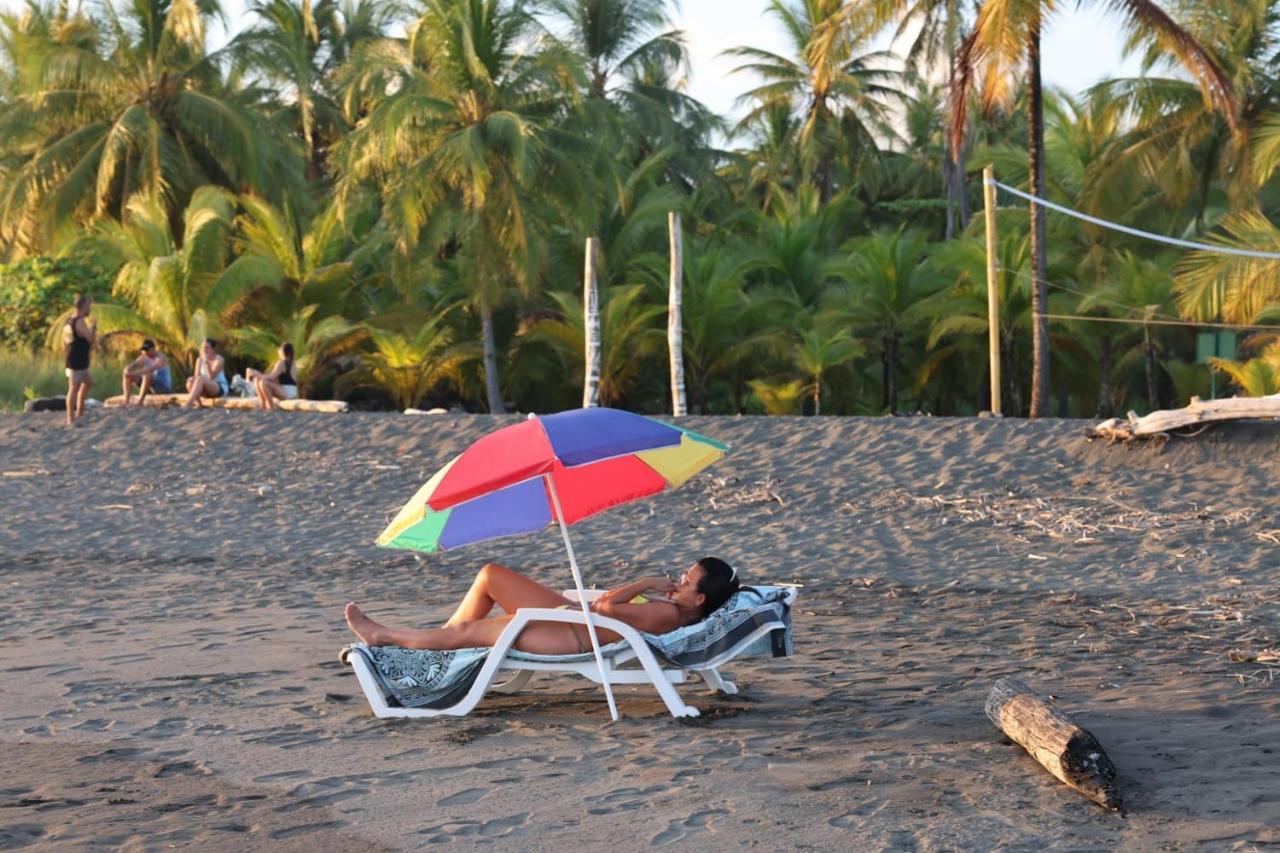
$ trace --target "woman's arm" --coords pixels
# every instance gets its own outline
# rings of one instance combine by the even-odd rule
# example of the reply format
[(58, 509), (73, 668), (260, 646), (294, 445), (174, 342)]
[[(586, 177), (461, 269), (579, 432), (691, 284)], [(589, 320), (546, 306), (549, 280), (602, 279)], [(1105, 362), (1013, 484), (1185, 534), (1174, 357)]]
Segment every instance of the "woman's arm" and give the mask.
[(612, 602), (628, 602), (636, 596), (651, 591), (665, 594), (675, 589), (675, 585), (665, 578), (653, 576), (642, 578), (632, 583), (606, 592), (596, 600), (596, 604)]
[(604, 601), (598, 598), (592, 607), (593, 612), (619, 620), (638, 630), (654, 634), (662, 634), (673, 630), (680, 625), (679, 611), (677, 607), (659, 603), (633, 604), (622, 601)]
[(263, 379), (277, 380), (285, 370), (286, 362), (282, 359), (278, 359), (273, 366), (270, 371), (262, 375)]

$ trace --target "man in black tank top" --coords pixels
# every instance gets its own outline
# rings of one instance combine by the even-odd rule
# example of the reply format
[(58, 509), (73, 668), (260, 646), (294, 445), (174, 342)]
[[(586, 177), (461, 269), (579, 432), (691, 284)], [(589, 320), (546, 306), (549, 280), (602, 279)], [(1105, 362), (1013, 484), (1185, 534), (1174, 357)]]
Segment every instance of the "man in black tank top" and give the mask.
[(92, 384), (90, 369), (91, 347), (96, 341), (96, 333), (88, 321), (93, 299), (85, 294), (76, 299), (74, 312), (65, 325), (63, 331), (63, 340), (65, 356), (65, 371), (68, 378), (68, 391), (65, 404), (68, 426), (72, 426), (83, 413), (85, 399)]

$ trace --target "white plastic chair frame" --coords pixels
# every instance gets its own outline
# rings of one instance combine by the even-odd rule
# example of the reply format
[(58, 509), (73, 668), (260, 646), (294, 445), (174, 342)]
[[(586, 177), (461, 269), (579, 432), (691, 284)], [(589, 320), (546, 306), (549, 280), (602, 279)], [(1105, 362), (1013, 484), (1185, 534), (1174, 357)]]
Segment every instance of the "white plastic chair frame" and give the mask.
[[(539, 672), (575, 673), (600, 684), (605, 677), (610, 684), (652, 684), (674, 717), (698, 717), (699, 710), (683, 701), (673, 685), (686, 682), (686, 670), (697, 672), (709, 688), (733, 695), (738, 692), (736, 685), (721, 676), (717, 668), (772, 631), (783, 627), (782, 622), (771, 622), (759, 627), (724, 653), (704, 663), (683, 668), (663, 668), (637, 629), (618, 620), (593, 613), (592, 618), (596, 625), (619, 634), (626, 646), (604, 657), (604, 674), (593, 659), (577, 661), (535, 661), (508, 657), (518, 636), (530, 622), (545, 621), (584, 625), (586, 620), (580, 611), (539, 608), (523, 608), (518, 610), (495, 644), (467, 694), (453, 706), (436, 709), (390, 706), (366, 658), (357, 653), (346, 655), (345, 662), (351, 665), (375, 716), (382, 718), (426, 718), (440, 716), (463, 716), (471, 712), (489, 691), (505, 694), (517, 693)], [(496, 684), (492, 683), (504, 672), (514, 672), (514, 677)], [(587, 597), (591, 600), (601, 594), (600, 590), (588, 590)], [(792, 589), (787, 599), (789, 605), (795, 601), (796, 591)], [(576, 591), (564, 591), (567, 598), (576, 599)], [(633, 662), (639, 663), (639, 667), (620, 668)]]

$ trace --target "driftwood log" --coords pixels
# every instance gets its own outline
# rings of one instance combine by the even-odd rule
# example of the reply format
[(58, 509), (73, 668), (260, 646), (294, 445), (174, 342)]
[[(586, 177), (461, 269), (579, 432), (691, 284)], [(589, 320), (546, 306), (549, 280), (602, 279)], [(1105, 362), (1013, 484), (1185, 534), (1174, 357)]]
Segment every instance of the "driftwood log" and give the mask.
[(1141, 417), (1131, 411), (1125, 420), (1111, 418), (1098, 425), (1093, 431), (1096, 436), (1113, 440), (1128, 440), (1159, 435), (1178, 428), (1214, 422), (1247, 418), (1280, 418), (1280, 394), (1264, 397), (1239, 397), (1206, 401), (1193, 396), (1189, 405), (1180, 409), (1156, 411)]
[[(278, 407), (284, 411), (320, 412), (325, 413), (346, 413), (349, 409), (348, 403), (343, 401), (309, 400), (277, 400)], [(202, 405), (217, 408), (254, 410), (258, 408), (257, 398), (227, 397), (202, 400)], [(181, 406), (186, 400), (187, 394), (152, 394), (142, 402), (145, 407), (160, 407)], [(112, 408), (124, 406), (124, 396), (117, 395), (106, 400), (104, 406)]]
[(1115, 810), (1122, 809), (1122, 798), (1116, 779), (1116, 769), (1100, 744), (1092, 734), (1073, 723), (1045, 699), (1034, 693), (1023, 681), (1007, 676), (994, 685), (986, 701), (985, 712), (989, 719), (1014, 742), (1025, 748), (1029, 754), (1059, 780), (1105, 808)]

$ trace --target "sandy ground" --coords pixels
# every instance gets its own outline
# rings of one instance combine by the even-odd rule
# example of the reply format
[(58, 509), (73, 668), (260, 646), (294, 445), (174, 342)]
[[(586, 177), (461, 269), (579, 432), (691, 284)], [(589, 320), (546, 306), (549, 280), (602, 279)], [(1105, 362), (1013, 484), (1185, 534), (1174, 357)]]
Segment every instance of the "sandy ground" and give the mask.
[[(350, 639), (339, 612), (351, 598), (387, 622), (439, 622), (485, 560), (507, 562), (559, 587), (570, 583), (559, 539), (552, 531), (428, 558), (371, 547), (384, 522), (436, 468), (478, 436), (512, 418), (99, 410), (73, 431), (53, 415), (0, 416), (0, 775), (0, 848), (400, 849), (450, 841), (502, 850), (637, 849), (1255, 849), (1280, 843), (1280, 696), (1266, 652), (1280, 645), (1280, 424), (1237, 424), (1158, 446), (1111, 446), (1087, 440), (1082, 421), (689, 418), (690, 427), (733, 444), (735, 453), (680, 491), (612, 511), (573, 528), (587, 578), (601, 586), (720, 553), (753, 580), (803, 582), (794, 659), (741, 660), (726, 670), (745, 691), (739, 698), (684, 691), (706, 714), (693, 725), (673, 720), (649, 690), (620, 688), (621, 722), (611, 724), (599, 690), (571, 678), (535, 681), (527, 694), (488, 701), (469, 719), (376, 721), (335, 652)], [(1108, 814), (1052, 779), (986, 721), (981, 704), (995, 678), (1020, 673), (1098, 735), (1119, 768), (1129, 815)]]

